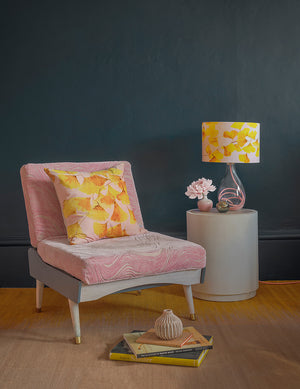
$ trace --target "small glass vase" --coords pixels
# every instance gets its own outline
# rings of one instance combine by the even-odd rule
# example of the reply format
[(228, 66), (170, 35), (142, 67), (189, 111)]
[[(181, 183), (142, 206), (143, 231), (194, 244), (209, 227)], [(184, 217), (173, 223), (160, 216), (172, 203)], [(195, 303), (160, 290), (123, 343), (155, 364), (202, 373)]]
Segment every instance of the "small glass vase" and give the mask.
[(203, 195), (202, 199), (198, 200), (197, 205), (199, 210), (203, 212), (209, 212), (212, 208), (213, 204), (212, 200), (208, 199), (207, 196), (208, 195)]
[(234, 163), (228, 163), (226, 167), (226, 171), (225, 175), (221, 181), (218, 191), (218, 201), (226, 201), (229, 206), (229, 210), (238, 210), (244, 207), (246, 196), (245, 191), (241, 181), (237, 175)]

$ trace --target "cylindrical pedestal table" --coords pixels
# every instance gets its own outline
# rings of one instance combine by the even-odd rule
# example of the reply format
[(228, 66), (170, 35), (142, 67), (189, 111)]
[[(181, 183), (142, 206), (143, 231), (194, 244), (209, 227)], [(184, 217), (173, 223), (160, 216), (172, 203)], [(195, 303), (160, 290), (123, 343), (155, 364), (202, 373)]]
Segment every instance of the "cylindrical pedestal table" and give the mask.
[(215, 301), (235, 301), (247, 299), (254, 297), (258, 288), (258, 215), (256, 210), (243, 209), (236, 211), (229, 211), (225, 213), (220, 213), (214, 208), (209, 212), (202, 212), (197, 209), (187, 211), (187, 239), (202, 246), (206, 249), (207, 259), (205, 278), (204, 283), (192, 286), (193, 296), (201, 299)]

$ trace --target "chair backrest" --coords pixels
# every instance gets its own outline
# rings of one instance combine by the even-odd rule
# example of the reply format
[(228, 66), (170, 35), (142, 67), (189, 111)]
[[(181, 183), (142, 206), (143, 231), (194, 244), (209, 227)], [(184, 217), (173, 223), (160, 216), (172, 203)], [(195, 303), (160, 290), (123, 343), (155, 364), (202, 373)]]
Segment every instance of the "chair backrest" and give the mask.
[(24, 197), (29, 229), (30, 240), (33, 247), (37, 247), (37, 244), (42, 240), (50, 237), (66, 235), (66, 231), (59, 202), (53, 184), (47, 174), (45, 173), (44, 168), (55, 169), (69, 171), (78, 171), (89, 172), (107, 169), (120, 163), (124, 163), (125, 167), (124, 172), (124, 176), (131, 205), (135, 216), (140, 226), (143, 227), (143, 221), (138, 199), (132, 174), (130, 162), (124, 161), (109, 161), (107, 162), (82, 162), (77, 163), (69, 162), (54, 163), (32, 164), (27, 164), (22, 166), (20, 171)]

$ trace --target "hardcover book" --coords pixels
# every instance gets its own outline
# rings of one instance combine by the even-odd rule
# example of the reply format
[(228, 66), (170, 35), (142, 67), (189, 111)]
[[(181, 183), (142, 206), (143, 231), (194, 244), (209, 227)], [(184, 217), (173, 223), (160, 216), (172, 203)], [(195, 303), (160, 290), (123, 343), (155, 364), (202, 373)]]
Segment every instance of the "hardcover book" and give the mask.
[(153, 328), (146, 332), (137, 339), (136, 340), (137, 343), (149, 344), (165, 346), (174, 347), (181, 347), (189, 341), (192, 337), (192, 333), (186, 329), (184, 329), (181, 336), (177, 338), (170, 340), (164, 340), (159, 338), (156, 334), (154, 329)]
[[(110, 352), (109, 357), (110, 360), (147, 363), (158, 364), (173, 365), (182, 366), (199, 367), (208, 353), (209, 349), (192, 351), (187, 351), (180, 353), (170, 354), (166, 355), (137, 358), (132, 352), (124, 339), (116, 345)], [(213, 336), (204, 336), (211, 345), (213, 342)]]
[(146, 332), (133, 332), (124, 334), (123, 336), (126, 342), (133, 353), (137, 358), (152, 356), (171, 354), (180, 353), (187, 351), (201, 351), (205, 349), (211, 349), (213, 344), (209, 342), (206, 337), (202, 335), (193, 327), (186, 327), (187, 330), (192, 333), (192, 337), (186, 344), (181, 347), (175, 347), (147, 344), (137, 343), (136, 340)]

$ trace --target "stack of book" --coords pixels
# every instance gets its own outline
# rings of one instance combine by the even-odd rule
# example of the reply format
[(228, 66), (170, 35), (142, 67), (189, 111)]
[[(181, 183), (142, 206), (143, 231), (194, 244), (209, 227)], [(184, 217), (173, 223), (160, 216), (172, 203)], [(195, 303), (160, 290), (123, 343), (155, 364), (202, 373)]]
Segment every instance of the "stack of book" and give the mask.
[(167, 341), (159, 339), (156, 335), (154, 329), (147, 331), (134, 331), (123, 335), (123, 340), (118, 343), (110, 352), (109, 359), (114, 360), (129, 361), (133, 362), (152, 363), (187, 366), (198, 367), (202, 363), (208, 352), (213, 346), (213, 337), (208, 335), (202, 335), (193, 327), (184, 327), (182, 337)]

